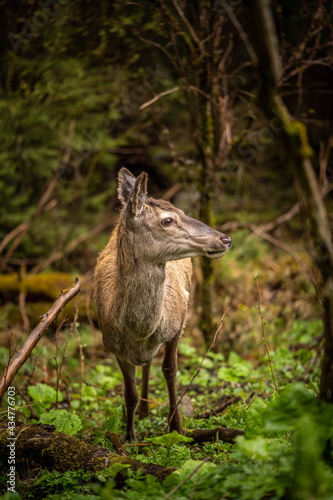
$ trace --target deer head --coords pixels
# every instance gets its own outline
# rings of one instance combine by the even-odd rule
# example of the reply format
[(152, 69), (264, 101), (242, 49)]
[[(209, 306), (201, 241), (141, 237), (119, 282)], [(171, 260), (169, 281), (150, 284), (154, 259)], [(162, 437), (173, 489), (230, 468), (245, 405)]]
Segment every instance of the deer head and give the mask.
[(186, 216), (182, 210), (176, 208), (169, 202), (148, 197), (147, 192), (147, 181), (148, 177), (146, 173), (141, 173), (136, 179), (127, 169), (122, 168), (119, 173), (118, 197), (123, 206), (121, 221), (126, 227), (126, 232), (133, 239), (133, 251), (151, 262), (161, 263), (196, 256), (205, 256), (212, 259), (222, 257), (231, 246), (231, 238), (226, 235), (215, 230), (203, 223), (193, 218)]

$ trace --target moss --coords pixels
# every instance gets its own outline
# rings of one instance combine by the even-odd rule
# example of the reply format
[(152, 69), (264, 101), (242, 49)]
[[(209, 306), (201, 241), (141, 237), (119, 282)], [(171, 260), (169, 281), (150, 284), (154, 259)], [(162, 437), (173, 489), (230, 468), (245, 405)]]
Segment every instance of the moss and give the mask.
[(72, 275), (58, 272), (51, 272), (53, 273), (37, 274), (27, 274), (22, 280), (18, 273), (6, 274), (0, 274), (0, 292), (5, 294), (9, 292), (19, 292), (24, 291), (28, 294), (38, 296), (42, 295), (54, 300), (58, 297), (60, 290), (62, 290), (70, 287), (74, 280)]
[[(70, 274), (58, 272), (50, 272), (52, 273), (28, 274), (21, 280), (18, 273), (6, 274), (0, 274), (0, 298), (2, 303), (0, 306), (0, 316), (5, 324), (22, 324), (22, 317), (19, 306), (17, 304), (17, 298), (20, 292), (24, 291), (26, 295), (25, 309), (32, 327), (40, 322), (40, 317), (50, 309), (52, 303), (61, 293), (65, 293), (72, 285), (74, 281), (74, 277)], [(75, 303), (78, 307), (80, 317), (86, 317), (88, 314), (90, 319), (97, 322), (97, 315), (93, 300), (88, 300), (92, 293), (93, 282), (90, 279), (84, 286), (80, 294), (76, 296)], [(72, 301), (70, 302), (59, 315), (56, 321), (56, 325), (63, 319), (64, 315), (71, 316), (76, 312)]]
[(308, 142), (306, 126), (301, 122), (297, 120), (293, 120), (286, 125), (286, 132), (289, 138), (292, 147), (295, 153), (304, 158), (309, 158), (313, 156), (313, 151)]
[(42, 456), (47, 462), (51, 461), (52, 465), (54, 464), (57, 470), (62, 471), (73, 469), (75, 470), (80, 469), (86, 469), (85, 465), (91, 446), (74, 438), (73, 437), (69, 438), (60, 432), (59, 434), (54, 434), (52, 441), (49, 446), (42, 451)]

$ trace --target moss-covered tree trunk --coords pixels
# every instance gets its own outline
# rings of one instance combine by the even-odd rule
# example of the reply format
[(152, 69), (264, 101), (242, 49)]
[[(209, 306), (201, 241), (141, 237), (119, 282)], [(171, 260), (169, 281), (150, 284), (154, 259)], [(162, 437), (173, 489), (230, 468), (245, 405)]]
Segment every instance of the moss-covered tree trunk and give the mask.
[[(211, 103), (204, 99), (200, 106), (200, 114), (199, 118), (200, 128), (200, 144), (198, 145), (201, 158), (201, 173), (199, 182), (200, 202), (200, 218), (203, 222), (212, 227), (214, 223), (213, 219), (212, 204), (212, 183), (214, 167), (214, 144), (213, 125), (211, 107)], [(199, 326), (202, 332), (207, 348), (211, 345), (214, 335), (213, 314), (213, 296), (214, 292), (213, 287), (214, 278), (213, 271), (213, 262), (206, 257), (202, 257), (201, 262), (203, 279), (202, 280), (200, 297), (201, 309), (201, 313), (199, 321)], [(209, 76), (205, 71), (205, 82), (209, 81)]]
[(308, 222), (313, 249), (315, 249), (314, 264), (319, 269), (321, 276), (321, 299), (323, 307), (324, 335), (325, 341), (320, 383), (320, 397), (324, 400), (333, 403), (333, 251), (332, 230), (325, 205), (320, 190), (318, 181), (310, 159), (312, 152), (307, 139), (307, 132), (305, 127), (301, 122), (294, 120), (278, 95), (276, 88), (282, 70), (277, 36), (269, 0), (251, 0), (251, 10), (254, 27), (252, 35), (259, 58), (259, 68), (261, 79), (261, 87), (258, 98), (258, 104), (268, 118), (276, 120), (278, 115), (282, 126), (277, 138), (280, 142), (281, 160), (281, 175), (289, 171), (293, 173), (295, 184), (305, 215), (304, 220)]
[[(162, 480), (176, 469), (141, 462), (135, 459), (113, 453), (107, 448), (80, 441), (77, 437), (68, 435), (61, 432), (55, 432), (54, 426), (37, 424), (25, 425), (17, 422), (16, 429), (16, 439), (14, 447), (17, 472), (27, 468), (40, 467), (64, 472), (70, 470), (81, 470), (96, 472), (101, 471), (115, 464), (127, 465), (133, 470), (141, 469), (144, 474), (152, 474)], [(0, 453), (4, 458), (3, 467), (7, 468), (7, 458), (10, 451), (8, 445), (14, 442), (9, 439), (9, 432), (7, 423), (0, 423)]]
[[(201, 174), (199, 178), (200, 206), (199, 216), (202, 221), (213, 228), (214, 225), (213, 210), (212, 206), (214, 178), (216, 167), (216, 154), (220, 137), (218, 131), (218, 125), (220, 117), (216, 114), (216, 109), (213, 109), (214, 95), (214, 81), (217, 70), (216, 43), (206, 43), (205, 50), (201, 55), (197, 70), (197, 86), (200, 90), (197, 122), (198, 126), (198, 137), (197, 146), (201, 163)], [(202, 271), (202, 279), (200, 295), (201, 312), (199, 320), (199, 326), (202, 332), (207, 348), (211, 345), (215, 332), (213, 314), (214, 288), (214, 272), (213, 261), (203, 256), (201, 263)], [(204, 0), (200, 2), (199, 23), (200, 40), (207, 40), (212, 34), (216, 28), (216, 20), (215, 3), (209, 0)]]
[[(222, 29), (225, 22), (225, 18), (219, 4), (216, 0), (199, 0), (195, 2), (167, 2), (163, 0), (159, 0), (161, 19), (170, 27), (170, 43), (163, 47), (163, 53), (167, 54), (181, 81), (185, 92), (185, 97), (190, 119), (192, 137), (196, 147), (198, 164), (197, 187), (200, 194), (199, 216), (202, 221), (210, 226), (214, 226), (212, 204), (218, 172), (222, 169), (218, 155), (221, 145), (222, 125), (225, 119), (223, 112), (224, 107), (219, 104), (223, 99), (222, 80), (225, 75), (225, 64), (220, 64), (223, 57), (222, 39), (226, 39)], [(199, 324), (207, 347), (211, 345), (215, 332), (215, 325), (213, 316), (214, 288), (213, 262), (207, 258), (203, 258), (201, 263), (203, 276), (200, 286), (200, 300), (201, 312), (199, 320)]]

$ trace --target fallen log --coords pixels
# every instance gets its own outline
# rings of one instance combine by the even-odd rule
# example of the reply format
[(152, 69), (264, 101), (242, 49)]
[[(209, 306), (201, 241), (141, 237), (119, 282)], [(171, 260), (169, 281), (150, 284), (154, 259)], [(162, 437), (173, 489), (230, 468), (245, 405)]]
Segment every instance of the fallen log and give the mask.
[[(154, 464), (146, 463), (111, 452), (108, 448), (102, 447), (80, 440), (76, 437), (59, 432), (55, 432), (55, 427), (51, 425), (36, 424), (26, 425), (17, 422), (15, 430), (16, 439), (15, 444), (15, 458), (17, 467), (27, 467), (32, 468), (37, 466), (51, 470), (57, 470), (63, 472), (70, 470), (80, 470), (96, 472), (101, 471), (115, 464), (127, 465), (134, 471), (140, 469), (145, 474), (151, 474), (162, 480), (177, 469), (175, 468), (168, 468)], [(0, 426), (0, 455), (5, 458), (9, 453), (9, 431), (5, 421)]]
[(244, 435), (244, 431), (240, 429), (230, 429), (223, 427), (212, 429), (194, 430), (190, 430), (186, 431), (185, 435), (192, 438), (194, 443), (200, 443), (209, 441), (214, 442), (218, 440), (229, 443), (234, 444), (235, 442), (235, 438), (240, 435)]

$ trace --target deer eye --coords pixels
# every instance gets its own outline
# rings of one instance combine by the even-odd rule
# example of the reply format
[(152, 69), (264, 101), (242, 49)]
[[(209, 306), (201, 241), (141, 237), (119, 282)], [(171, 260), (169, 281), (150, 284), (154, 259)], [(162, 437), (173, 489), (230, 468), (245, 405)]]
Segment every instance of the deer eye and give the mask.
[(166, 218), (162, 220), (162, 224), (164, 227), (168, 227), (169, 226), (173, 223), (173, 219), (171, 218)]

